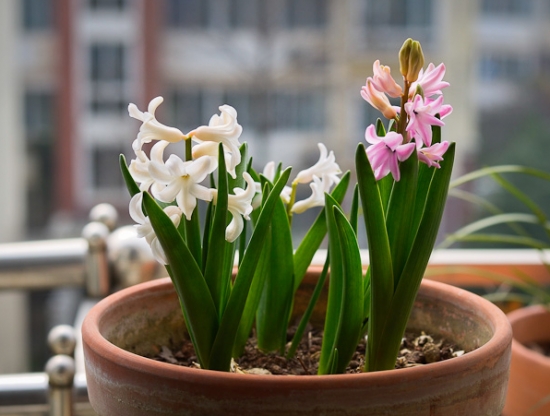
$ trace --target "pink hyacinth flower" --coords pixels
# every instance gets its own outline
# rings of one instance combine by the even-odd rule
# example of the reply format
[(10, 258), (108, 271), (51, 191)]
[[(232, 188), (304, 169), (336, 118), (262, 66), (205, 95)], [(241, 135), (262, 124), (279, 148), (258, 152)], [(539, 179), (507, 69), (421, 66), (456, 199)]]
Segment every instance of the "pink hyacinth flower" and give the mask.
[(374, 172), (376, 181), (381, 179), (391, 172), (395, 182), (400, 180), (399, 162), (408, 159), (415, 149), (415, 143), (409, 143), (403, 144), (403, 136), (395, 132), (389, 132), (383, 137), (377, 136), (374, 125), (370, 125), (366, 130), (365, 135), (366, 140), (371, 144), (366, 150), (368, 158)]
[(446, 70), (445, 65), (442, 63), (436, 67), (431, 63), (427, 66), (426, 70), (422, 69), (419, 73), (418, 80), (411, 84), (410, 91), (411, 95), (415, 93), (418, 85), (421, 86), (425, 97), (430, 97), (437, 94), (442, 94), (441, 89), (448, 87), (450, 84), (442, 80)]
[(419, 161), (424, 163), (431, 167), (441, 168), (439, 162), (443, 160), (443, 155), (447, 150), (449, 146), (449, 142), (445, 141), (444, 142), (433, 144), (432, 146), (423, 148), (418, 151), (418, 157)]
[[(444, 126), (442, 119), (452, 112), (452, 107), (449, 105), (443, 105), (443, 95), (434, 100), (428, 98), (424, 98), (420, 95), (415, 95), (413, 100), (405, 104), (405, 110), (409, 117), (409, 121), (406, 130), (410, 137), (414, 138), (419, 150), (423, 144), (427, 147), (431, 146), (432, 138), (432, 126)], [(435, 116), (438, 114), (440, 115), (440, 120)]]
[(373, 65), (373, 69), (374, 75), (372, 79), (372, 84), (378, 91), (383, 92), (394, 98), (399, 97), (403, 94), (401, 86), (397, 84), (393, 77), (391, 75), (391, 70), (389, 66), (380, 65), (380, 61), (376, 60)]
[(397, 114), (398, 107), (392, 106), (387, 96), (382, 92), (381, 92), (374, 87), (372, 78), (368, 77), (366, 83), (366, 85), (362, 87), (361, 92), (360, 92), (363, 99), (364, 99), (370, 104), (381, 112), (388, 119), (394, 119)]

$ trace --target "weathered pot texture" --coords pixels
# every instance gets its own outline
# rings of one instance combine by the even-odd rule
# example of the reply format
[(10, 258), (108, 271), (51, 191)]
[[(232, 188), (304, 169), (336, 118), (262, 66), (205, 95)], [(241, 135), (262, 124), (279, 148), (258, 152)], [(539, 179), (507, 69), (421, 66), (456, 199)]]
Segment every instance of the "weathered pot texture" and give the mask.
[(111, 295), (100, 302), (90, 311), (83, 324), (82, 331), (89, 398), (98, 415), (123, 416), (184, 415), (286, 415), (334, 415), (481, 416), (500, 415), (505, 401), (511, 350), (511, 328), (505, 315), (491, 303), (466, 291), (441, 283), (426, 281), (422, 283), (409, 324), (410, 329), (421, 329), (453, 341), (470, 352), (458, 358), (423, 366), (389, 371), (348, 375), (314, 376), (278, 376), (235, 374), (188, 368), (155, 361), (138, 355), (152, 350), (154, 345), (176, 343), (183, 338), (182, 319), (178, 301), (169, 278), (138, 285)]
[(515, 310), (508, 315), (513, 331), (512, 356), (508, 394), (503, 415), (509, 416), (545, 416), (550, 415), (550, 358), (530, 349), (526, 345), (532, 342), (550, 342), (550, 312), (542, 306), (532, 306)]

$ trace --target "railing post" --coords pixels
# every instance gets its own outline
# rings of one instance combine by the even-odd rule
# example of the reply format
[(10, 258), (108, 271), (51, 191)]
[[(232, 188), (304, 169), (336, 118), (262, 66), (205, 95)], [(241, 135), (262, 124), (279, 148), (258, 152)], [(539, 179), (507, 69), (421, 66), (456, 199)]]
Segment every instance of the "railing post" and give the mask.
[(55, 355), (48, 360), (45, 370), (49, 380), (49, 416), (73, 416), (73, 400), (74, 396), (73, 387), (75, 372), (75, 362), (73, 356), (76, 344), (76, 339), (73, 328), (67, 325), (60, 325), (53, 328), (48, 335), (48, 342)]
[(86, 287), (88, 296), (93, 297), (103, 297), (110, 293), (110, 282), (109, 267), (107, 253), (107, 239), (110, 232), (108, 226), (100, 222), (90, 222), (84, 228), (82, 234), (83, 238), (88, 241), (88, 251), (85, 262), (86, 278)]

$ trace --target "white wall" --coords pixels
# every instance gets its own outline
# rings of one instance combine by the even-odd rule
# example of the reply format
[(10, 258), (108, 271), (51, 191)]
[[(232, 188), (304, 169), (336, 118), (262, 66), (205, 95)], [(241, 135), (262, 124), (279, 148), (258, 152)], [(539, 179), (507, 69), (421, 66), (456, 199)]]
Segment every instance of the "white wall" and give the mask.
[[(20, 0), (1, 0), (0, 5), (0, 73), (0, 123), (1, 128), (0, 141), (0, 243), (22, 239), (25, 211), (25, 197), (24, 138), (22, 132), (22, 93), (18, 76), (18, 58), (17, 54), (20, 4)], [(0, 364), (0, 373), (9, 373), (26, 371), (28, 366), (26, 330), (27, 332), (27, 298), (25, 293), (6, 291), (0, 293)]]

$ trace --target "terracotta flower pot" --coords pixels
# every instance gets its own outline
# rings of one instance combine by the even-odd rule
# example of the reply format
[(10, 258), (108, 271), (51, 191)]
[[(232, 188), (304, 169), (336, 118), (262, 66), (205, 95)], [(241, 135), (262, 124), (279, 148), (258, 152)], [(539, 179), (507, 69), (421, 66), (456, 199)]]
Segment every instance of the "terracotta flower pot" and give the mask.
[(524, 345), (533, 342), (550, 342), (550, 312), (542, 306), (531, 306), (511, 312), (508, 316), (513, 329), (512, 357), (510, 373), (509, 390), (503, 415), (509, 416), (545, 416), (550, 415), (550, 358), (528, 348)]
[(89, 313), (82, 328), (89, 398), (98, 415), (122, 416), (183, 415), (372, 415), (479, 416), (500, 415), (505, 400), (511, 349), (511, 330), (506, 316), (496, 307), (478, 296), (454, 287), (430, 281), (423, 281), (409, 324), (410, 329), (422, 329), (455, 342), (467, 349), (478, 348), (458, 358), (429, 365), (383, 372), (346, 375), (316, 376), (275, 376), (234, 374), (187, 368), (148, 359), (136, 354), (151, 350), (153, 345), (174, 342), (183, 336), (180, 308), (170, 280), (165, 279), (138, 285), (112, 295), (98, 303)]

